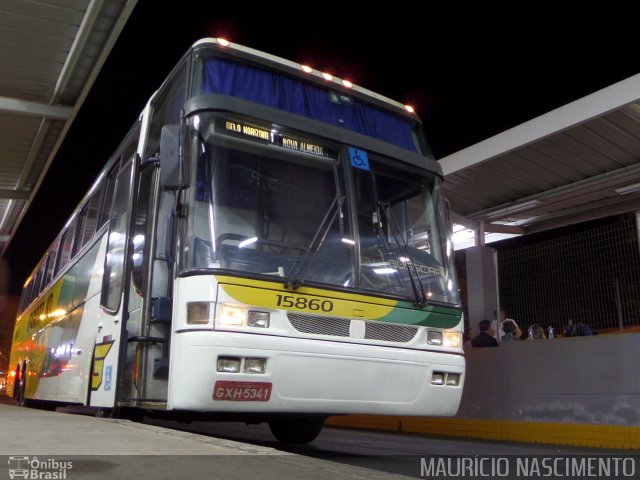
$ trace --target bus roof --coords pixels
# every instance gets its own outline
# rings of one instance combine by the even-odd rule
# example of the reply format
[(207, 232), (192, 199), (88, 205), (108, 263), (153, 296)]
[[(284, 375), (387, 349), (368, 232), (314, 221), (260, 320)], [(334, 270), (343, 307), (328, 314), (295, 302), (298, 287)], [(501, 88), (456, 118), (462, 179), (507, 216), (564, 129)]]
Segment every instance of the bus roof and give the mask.
[(203, 38), (193, 44), (192, 48), (196, 48), (200, 46), (207, 45), (215, 46), (222, 51), (230, 51), (229, 53), (235, 53), (239, 56), (252, 57), (260, 61), (277, 65), (286, 70), (291, 71), (301, 77), (306, 78), (310, 77), (314, 80), (356, 93), (377, 103), (382, 104), (386, 107), (415, 121), (420, 123), (420, 120), (412, 107), (383, 96), (369, 90), (353, 84), (350, 81), (333, 76), (327, 72), (322, 72), (309, 66), (290, 61), (286, 59), (257, 50), (234, 43), (221, 38)]

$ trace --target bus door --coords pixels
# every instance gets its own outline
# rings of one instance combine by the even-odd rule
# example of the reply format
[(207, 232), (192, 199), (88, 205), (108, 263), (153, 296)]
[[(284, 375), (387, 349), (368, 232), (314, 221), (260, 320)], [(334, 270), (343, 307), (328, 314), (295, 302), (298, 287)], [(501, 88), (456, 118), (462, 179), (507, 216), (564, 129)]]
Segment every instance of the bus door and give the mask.
[(170, 298), (172, 254), (172, 215), (175, 198), (174, 193), (161, 191), (159, 184), (159, 170), (155, 162), (149, 162), (142, 166), (137, 182), (136, 197), (133, 210), (130, 285), (129, 318), (127, 326), (126, 369), (119, 398), (124, 404), (140, 406), (160, 406), (167, 400), (172, 302)]
[(122, 164), (117, 174), (109, 217), (109, 227), (104, 262), (104, 267), (95, 345), (93, 355), (93, 363), (89, 402), (91, 406), (110, 408), (115, 406), (123, 350), (126, 344), (126, 325), (129, 317), (128, 312), (129, 294), (129, 284), (127, 272), (127, 262), (131, 224), (131, 211), (133, 202), (136, 167), (136, 154), (131, 158)]
[(159, 192), (159, 171), (155, 162), (148, 162), (138, 167), (139, 157), (134, 156), (120, 172), (117, 177), (111, 213), (105, 260), (99, 329), (96, 341), (93, 385), (90, 405), (102, 407), (123, 406), (141, 406), (145, 404), (166, 402), (168, 383), (168, 356), (171, 313), (170, 289), (171, 241), (170, 221), (174, 195), (168, 192)]

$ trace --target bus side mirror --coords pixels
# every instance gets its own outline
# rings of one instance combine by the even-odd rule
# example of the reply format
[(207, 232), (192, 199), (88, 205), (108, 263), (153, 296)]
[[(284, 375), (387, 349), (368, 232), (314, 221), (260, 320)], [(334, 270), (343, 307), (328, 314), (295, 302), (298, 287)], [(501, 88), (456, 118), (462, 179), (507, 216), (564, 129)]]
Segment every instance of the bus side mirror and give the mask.
[(166, 190), (181, 190), (188, 187), (190, 182), (188, 165), (183, 157), (180, 142), (180, 126), (176, 124), (162, 126), (160, 144), (160, 175), (162, 188)]

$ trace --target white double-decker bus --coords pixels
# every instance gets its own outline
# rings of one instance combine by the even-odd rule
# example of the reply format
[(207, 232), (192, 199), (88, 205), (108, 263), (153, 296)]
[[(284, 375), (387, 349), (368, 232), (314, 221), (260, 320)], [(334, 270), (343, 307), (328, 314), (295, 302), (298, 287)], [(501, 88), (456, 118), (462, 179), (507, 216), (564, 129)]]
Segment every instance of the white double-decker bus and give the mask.
[(278, 441), (309, 442), (318, 434), (326, 417), (335, 414), (452, 415), (458, 410), (465, 368), (462, 352), (462, 312), (454, 270), (450, 222), (441, 191), (442, 174), (425, 141), (419, 120), (412, 109), (322, 72), (219, 39), (205, 39), (194, 44), (150, 101), (91, 189), (25, 283), (12, 346), (9, 392), (26, 405), (49, 407), (60, 403), (90, 405), (100, 414), (161, 416), (186, 420), (223, 418), (268, 423)]

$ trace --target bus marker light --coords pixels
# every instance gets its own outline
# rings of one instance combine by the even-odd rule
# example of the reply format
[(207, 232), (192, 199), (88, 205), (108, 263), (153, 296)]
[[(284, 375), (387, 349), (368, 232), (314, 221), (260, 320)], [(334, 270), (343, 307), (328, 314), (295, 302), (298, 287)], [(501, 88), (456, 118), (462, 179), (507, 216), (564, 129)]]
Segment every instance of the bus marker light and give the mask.
[(324, 72), (326, 73), (322, 73), (322, 77), (323, 76), (325, 80), (330, 81), (334, 78), (333, 77), (331, 74)]
[(405, 109), (409, 112), (411, 113), (415, 113), (415, 109), (411, 106), (409, 105), (405, 105)]
[(188, 302), (187, 305), (187, 324), (205, 324), (209, 323), (210, 319), (210, 306), (208, 302)]
[(239, 373), (240, 371), (241, 359), (236, 357), (218, 357), (217, 364), (217, 371), (227, 373)]
[(460, 374), (456, 373), (448, 373), (446, 377), (446, 385), (449, 386), (458, 386), (460, 382)]
[(268, 328), (270, 324), (270, 312), (250, 311), (248, 312), (247, 325), (251, 327), (255, 327)]
[(445, 374), (442, 372), (435, 372), (435, 370), (432, 374), (431, 384), (436, 385), (444, 385)]
[(266, 365), (267, 359), (263, 358), (245, 358), (244, 369), (244, 373), (254, 373), (261, 374), (265, 373), (266, 369)]
[(218, 44), (225, 47), (230, 46), (230, 42), (227, 40), (223, 38), (218, 38), (216, 39)]
[(443, 342), (442, 333), (443, 332), (435, 331), (428, 331), (427, 334), (427, 344), (432, 345), (436, 345), (441, 346)]
[(301, 68), (304, 72), (308, 73), (312, 73), (313, 69), (310, 67), (306, 65), (302, 65)]
[(344, 86), (348, 88), (352, 88), (353, 86), (353, 85), (350, 81), (346, 80), (342, 80), (343, 87)]

